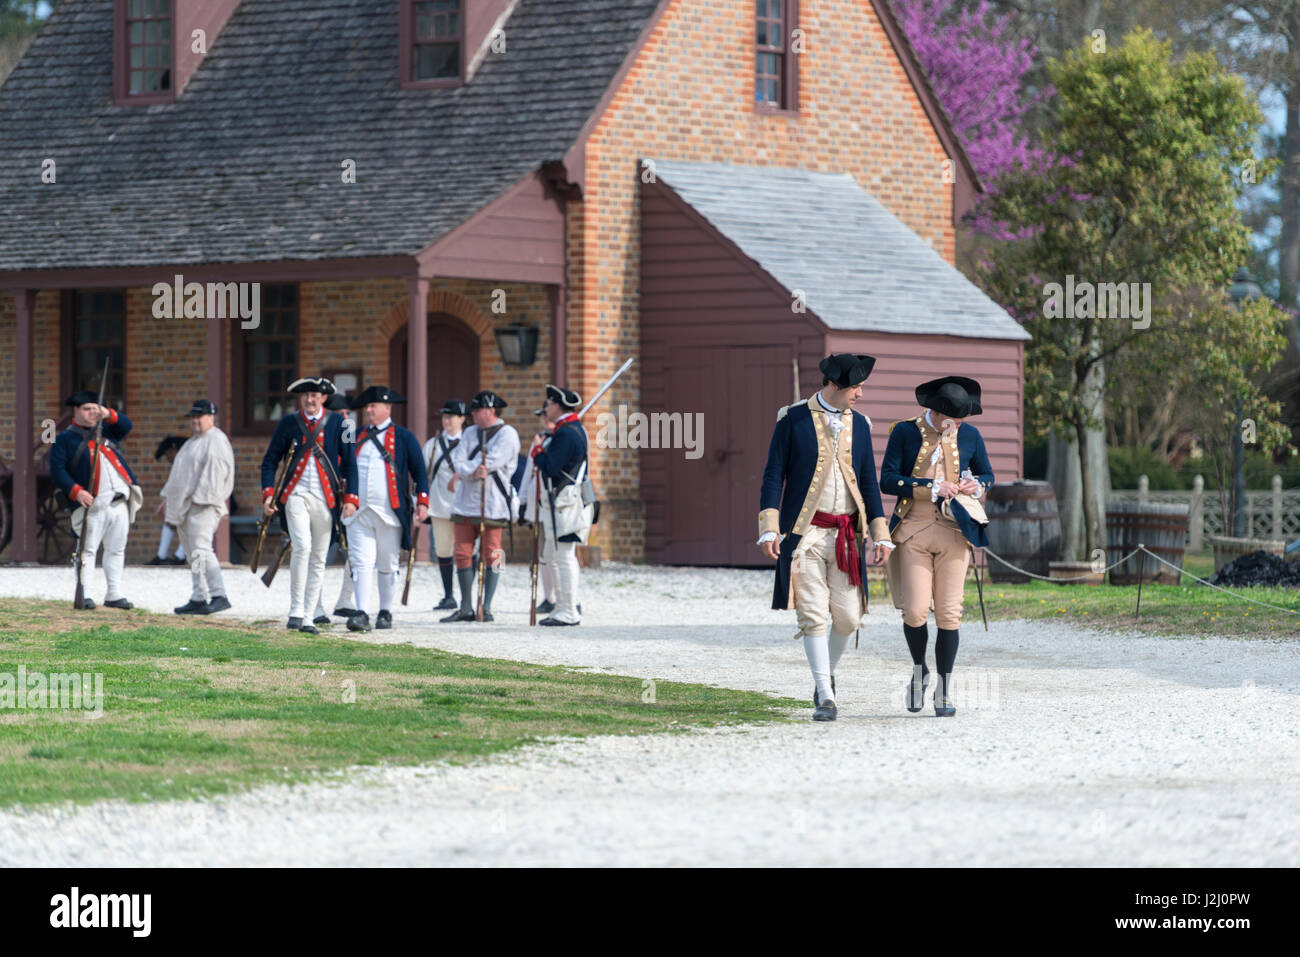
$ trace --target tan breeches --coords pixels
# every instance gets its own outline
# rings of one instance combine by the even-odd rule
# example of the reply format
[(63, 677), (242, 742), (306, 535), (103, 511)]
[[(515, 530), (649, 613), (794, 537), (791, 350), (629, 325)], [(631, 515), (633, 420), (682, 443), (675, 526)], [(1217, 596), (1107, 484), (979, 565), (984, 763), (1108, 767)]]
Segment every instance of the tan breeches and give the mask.
[(850, 634), (859, 627), (864, 610), (862, 590), (852, 584), (847, 573), (838, 568), (836, 561), (836, 530), (813, 527), (807, 533), (808, 544), (802, 541), (792, 561), (792, 575), (796, 614), (801, 636), (821, 636), (826, 634), (828, 622), (833, 633), (842, 636)]
[(911, 512), (897, 527), (892, 537), (898, 546), (890, 561), (901, 563), (903, 619), (908, 626), (919, 626), (925, 623), (932, 603), (937, 627), (941, 629), (956, 629), (960, 627), (966, 573), (970, 555), (967, 542), (956, 522), (941, 516), (934, 505), (927, 500), (917, 499)]

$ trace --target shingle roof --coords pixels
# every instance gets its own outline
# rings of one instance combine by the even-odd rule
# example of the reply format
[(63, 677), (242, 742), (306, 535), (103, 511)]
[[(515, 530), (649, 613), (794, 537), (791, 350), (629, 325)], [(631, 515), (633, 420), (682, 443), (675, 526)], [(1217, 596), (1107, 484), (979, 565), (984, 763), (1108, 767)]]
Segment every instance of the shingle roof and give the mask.
[[(243, 0), (174, 105), (122, 108), (112, 105), (112, 0), (64, 0), (0, 91), (0, 270), (409, 255), (426, 247), (547, 160), (559, 160), (576, 139), (659, 0), (522, 0), (506, 24), (507, 52), (488, 55), (469, 84), (455, 89), (403, 90), (398, 87), (398, 0)], [(56, 159), (57, 185), (41, 185), (42, 160)], [(357, 161), (357, 184), (344, 185), (340, 176), (345, 158)]]
[(654, 160), (656, 176), (786, 289), (804, 291), (809, 309), (832, 329), (1026, 340), (1030, 335), (999, 306), (856, 183), (851, 175), (813, 172), (802, 169)]

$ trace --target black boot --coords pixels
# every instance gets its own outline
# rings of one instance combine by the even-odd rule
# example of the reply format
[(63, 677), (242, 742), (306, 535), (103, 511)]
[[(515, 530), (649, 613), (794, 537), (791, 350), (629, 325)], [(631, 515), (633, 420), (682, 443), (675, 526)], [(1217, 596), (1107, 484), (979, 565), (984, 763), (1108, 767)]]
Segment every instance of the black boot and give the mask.
[(928, 625), (924, 622), (918, 626), (903, 625), (906, 640), (914, 665), (913, 675), (908, 682), (906, 707), (909, 712), (919, 712), (923, 705), (923, 697), (928, 680), (929, 670), (924, 663), (928, 644)]
[(949, 696), (950, 682), (959, 643), (959, 634), (957, 629), (941, 629), (936, 630), (936, 667), (939, 677), (935, 690), (934, 703), (936, 716), (955, 716), (956, 710)]
[(444, 589), (444, 597), (433, 610), (449, 610), (457, 608), (453, 592), (453, 561), (451, 557), (437, 559)]
[(474, 571), (473, 567), (455, 570), (461, 591), (461, 603), (459, 609), (450, 615), (439, 620), (442, 622), (472, 621), (476, 618), (471, 598), (474, 584)]
[(492, 600), (500, 577), (500, 570), (489, 567), (485, 573), (485, 584), (484, 607), (483, 622), (493, 621), (494, 619), (490, 612)]

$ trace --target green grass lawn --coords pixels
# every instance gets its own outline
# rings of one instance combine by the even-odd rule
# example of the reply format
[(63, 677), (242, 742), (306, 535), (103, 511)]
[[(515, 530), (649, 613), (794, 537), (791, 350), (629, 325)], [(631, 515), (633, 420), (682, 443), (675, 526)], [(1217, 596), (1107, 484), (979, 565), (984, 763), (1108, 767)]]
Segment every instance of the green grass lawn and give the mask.
[[(1300, 614), (1288, 614), (1245, 601), (1200, 584), (1185, 575), (1180, 586), (1143, 584), (1140, 611), (1137, 615), (1137, 586), (1115, 586), (1057, 585), (1033, 580), (1023, 585), (990, 582), (984, 570), (984, 602), (989, 620), (1042, 619), (1064, 620), (1101, 629), (1123, 628), (1171, 636), (1227, 636), (1300, 637)], [(1300, 588), (1237, 588), (1231, 592), (1300, 612)], [(976, 583), (967, 581), (962, 625), (982, 629)], [(1208, 580), (1214, 572), (1212, 556), (1207, 553), (1185, 555), (1184, 571)], [(883, 581), (871, 582), (872, 600), (889, 601)]]
[(4, 707), (0, 682), (0, 807), (118, 798), (134, 801), (199, 797), (268, 782), (296, 781), (355, 765), (414, 765), (432, 762), (462, 763), (552, 737), (661, 732), (701, 727), (787, 720), (788, 710), (806, 703), (754, 693), (633, 677), (603, 675), (443, 652), (246, 626), (111, 609), (73, 613), (67, 603), (8, 599), (0, 603), (0, 680), (19, 671), (102, 674), (102, 717), (92, 718), (88, 701), (81, 710)]

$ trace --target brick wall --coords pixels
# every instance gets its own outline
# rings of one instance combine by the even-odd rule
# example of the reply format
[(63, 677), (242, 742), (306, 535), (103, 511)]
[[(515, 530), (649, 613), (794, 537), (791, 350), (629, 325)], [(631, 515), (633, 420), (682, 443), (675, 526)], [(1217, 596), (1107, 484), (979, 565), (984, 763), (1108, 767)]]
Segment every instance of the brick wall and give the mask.
[[(184, 415), (194, 400), (205, 394), (206, 320), (154, 319), (149, 288), (127, 290), (127, 391), (125, 409), (134, 426), (123, 447), (145, 493), (145, 504), (128, 539), (128, 562), (146, 561), (156, 552), (159, 526), (152, 514), (170, 467), (166, 459), (155, 462), (152, 456), (159, 441), (166, 435), (189, 435), (189, 424)], [(546, 285), (462, 280), (436, 280), (431, 283), (427, 310), (454, 314), (478, 334), (480, 342), (479, 387), (497, 390), (510, 404), (503, 417), (518, 429), (525, 445), (536, 425), (530, 411), (539, 405), (551, 376), (552, 332), (550, 295)], [(396, 278), (361, 281), (304, 283), (300, 285), (300, 375), (317, 374), (327, 368), (362, 367), (363, 385), (391, 382), (388, 341), (407, 320), (407, 282)], [(61, 415), (59, 292), (49, 291), (38, 295), (35, 322), (35, 422), (24, 433), (36, 437), (42, 419)], [(0, 452), (7, 462), (14, 458), (16, 308), (11, 294), (0, 295)], [(259, 466), (268, 440), (265, 436), (232, 435), (237, 467), (235, 495), (241, 514), (251, 514), (260, 498)], [(524, 369), (503, 366), (493, 329), (520, 320), (540, 328), (537, 363)], [(237, 327), (227, 341), (227, 369), (240, 332)], [(230, 431), (225, 409), (217, 425)], [(440, 405), (446, 396), (430, 396), (429, 401)], [(504, 300), (493, 295), (498, 288), (504, 292)], [(503, 302), (504, 309), (494, 312), (494, 304)]]
[[(570, 385), (587, 395), (639, 348), (637, 277), (639, 273), (638, 159), (644, 156), (693, 161), (800, 167), (827, 172), (845, 172), (952, 262), (951, 187), (941, 182), (945, 154), (870, 4), (862, 0), (802, 0), (799, 25), (808, 37), (800, 62), (800, 116), (758, 114), (753, 108), (754, 6), (746, 0), (677, 0), (665, 13), (587, 142), (585, 205), (570, 205)], [(644, 530), (636, 450), (593, 449), (593, 471), (607, 505), (597, 537), (610, 558), (637, 559), (643, 555)], [(602, 407), (637, 406), (641, 382), (635, 364)]]

